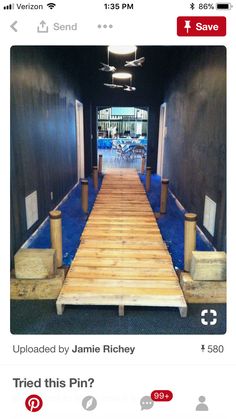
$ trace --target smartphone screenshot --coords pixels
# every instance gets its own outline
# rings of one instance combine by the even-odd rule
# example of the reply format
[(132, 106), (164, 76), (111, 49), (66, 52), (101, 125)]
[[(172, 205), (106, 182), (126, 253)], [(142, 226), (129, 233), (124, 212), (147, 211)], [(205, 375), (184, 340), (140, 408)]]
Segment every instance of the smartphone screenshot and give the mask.
[(109, 2), (102, 0), (74, 0), (49, 2), (37, 0), (33, 2), (0, 2), (1, 51), (0, 81), (1, 89), (1, 196), (0, 217), (1, 245), (0, 284), (1, 306), (1, 343), (0, 348), (2, 411), (6, 419), (57, 418), (73, 417), (101, 419), (136, 418), (236, 418), (234, 394), (236, 328), (235, 323), (236, 291), (235, 266), (235, 115), (236, 70), (235, 36), (236, 2), (169, 1), (141, 0)]

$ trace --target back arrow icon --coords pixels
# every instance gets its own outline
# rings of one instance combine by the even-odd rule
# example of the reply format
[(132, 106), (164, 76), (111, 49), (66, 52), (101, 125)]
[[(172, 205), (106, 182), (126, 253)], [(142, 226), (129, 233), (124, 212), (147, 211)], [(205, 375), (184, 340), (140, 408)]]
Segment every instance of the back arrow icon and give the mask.
[(19, 22), (15, 21), (10, 25), (10, 29), (11, 28), (16, 32), (17, 32), (17, 28), (16, 30), (15, 25)]

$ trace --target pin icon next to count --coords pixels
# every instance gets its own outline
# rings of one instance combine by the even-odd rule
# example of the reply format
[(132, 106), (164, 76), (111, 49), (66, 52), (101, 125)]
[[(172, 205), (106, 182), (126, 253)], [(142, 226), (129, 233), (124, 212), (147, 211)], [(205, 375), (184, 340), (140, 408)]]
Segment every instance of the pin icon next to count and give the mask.
[(28, 396), (25, 401), (25, 405), (27, 409), (28, 410), (33, 413), (36, 412), (37, 412), (42, 408), (43, 404), (42, 398), (40, 396), (33, 394), (29, 396)]

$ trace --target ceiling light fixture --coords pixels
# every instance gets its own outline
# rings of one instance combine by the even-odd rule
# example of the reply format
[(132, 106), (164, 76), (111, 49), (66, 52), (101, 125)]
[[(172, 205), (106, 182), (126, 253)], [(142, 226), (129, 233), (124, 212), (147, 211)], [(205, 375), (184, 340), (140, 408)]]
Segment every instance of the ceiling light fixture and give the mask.
[(123, 72), (119, 72), (121, 73), (116, 73), (112, 74), (112, 78), (119, 79), (130, 79), (132, 78), (132, 74), (131, 73)]
[(135, 46), (108, 46), (108, 51), (115, 54), (124, 55), (134, 53), (137, 51), (137, 47)]

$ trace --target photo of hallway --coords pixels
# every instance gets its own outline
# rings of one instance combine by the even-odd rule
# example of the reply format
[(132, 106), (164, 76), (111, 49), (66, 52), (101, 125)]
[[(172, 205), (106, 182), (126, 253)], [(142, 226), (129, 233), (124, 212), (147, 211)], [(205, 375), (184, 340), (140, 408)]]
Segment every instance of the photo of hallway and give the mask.
[[(222, 46), (144, 46), (123, 47), (101, 46), (16, 46), (11, 48), (11, 333), (19, 334), (223, 334), (226, 330), (226, 86), (226, 49)], [(213, 327), (208, 319), (205, 326), (201, 319), (203, 310), (215, 310), (219, 319)]]

